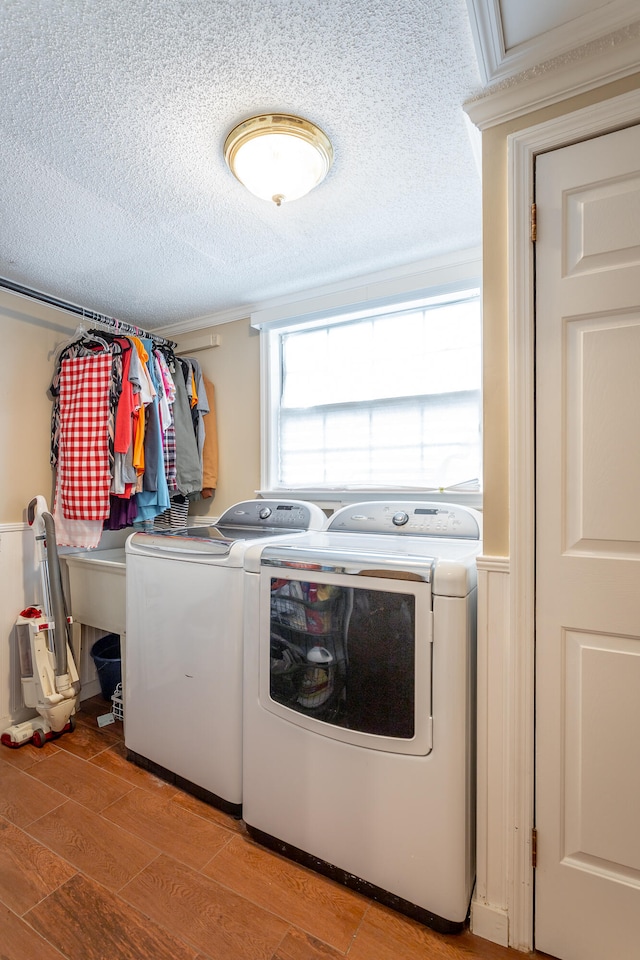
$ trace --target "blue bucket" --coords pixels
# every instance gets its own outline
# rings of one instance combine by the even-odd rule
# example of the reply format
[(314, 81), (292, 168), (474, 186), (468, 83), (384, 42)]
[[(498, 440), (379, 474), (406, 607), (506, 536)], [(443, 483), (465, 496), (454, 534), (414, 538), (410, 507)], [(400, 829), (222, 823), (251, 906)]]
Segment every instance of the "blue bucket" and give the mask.
[(120, 636), (115, 634), (108, 634), (95, 642), (92, 647), (90, 653), (97, 671), (102, 695), (105, 700), (110, 700), (118, 683), (121, 682), (121, 659)]

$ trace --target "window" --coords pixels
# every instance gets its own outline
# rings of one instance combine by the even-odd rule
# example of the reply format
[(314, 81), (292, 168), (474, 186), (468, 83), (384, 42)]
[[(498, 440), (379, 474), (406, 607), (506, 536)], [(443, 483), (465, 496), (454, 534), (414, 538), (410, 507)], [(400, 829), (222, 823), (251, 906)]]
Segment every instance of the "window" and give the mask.
[(481, 329), (479, 289), (473, 288), (397, 305), (285, 323), (263, 330), (267, 376), (267, 423), (263, 486), (273, 492), (281, 490), (334, 491), (436, 490), (460, 485), (478, 491), (481, 463)]

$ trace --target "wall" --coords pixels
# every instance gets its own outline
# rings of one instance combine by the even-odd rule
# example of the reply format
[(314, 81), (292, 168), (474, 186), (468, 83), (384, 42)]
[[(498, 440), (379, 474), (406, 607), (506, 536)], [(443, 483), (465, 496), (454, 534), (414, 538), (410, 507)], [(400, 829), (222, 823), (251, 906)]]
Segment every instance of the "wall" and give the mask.
[(484, 441), (484, 552), (490, 556), (509, 556), (509, 401), (508, 278), (507, 137), (512, 133), (640, 87), (640, 72), (616, 82), (499, 125), (484, 130), (482, 135), (483, 179), (483, 259)]
[(219, 451), (219, 482), (214, 498), (194, 503), (189, 511), (196, 514), (219, 516), (226, 508), (241, 500), (254, 498), (260, 486), (260, 341), (258, 332), (250, 327), (249, 319), (243, 319), (182, 336), (178, 341), (178, 352), (189, 356), (190, 344), (198, 344), (206, 334), (219, 336), (220, 345), (193, 353), (204, 373), (215, 385)]
[[(51, 402), (47, 393), (53, 370), (56, 348), (75, 331), (80, 319), (48, 306), (0, 290), (0, 320), (5, 361), (0, 386), (0, 447), (4, 455), (0, 458), (0, 524), (19, 523), (25, 519), (25, 509), (30, 499), (41, 492), (52, 506), (52, 473), (49, 461)], [(220, 337), (220, 346), (194, 353), (207, 377), (215, 384), (220, 463), (219, 482), (215, 497), (193, 506), (195, 513), (217, 515), (237, 500), (253, 498), (260, 485), (260, 345), (258, 333), (244, 319), (181, 337), (178, 350), (188, 354), (190, 343), (202, 340), (203, 334), (211, 332)]]
[(13, 629), (16, 617), (23, 608), (39, 599), (39, 586), (33, 536), (25, 523), (27, 503), (37, 494), (42, 494), (52, 506), (52, 473), (49, 461), (51, 404), (47, 391), (52, 376), (54, 348), (74, 332), (76, 321), (59, 311), (0, 290), (0, 328), (2, 333), (3, 361), (0, 385), (0, 729), (4, 729), (12, 720), (22, 720), (33, 712), (21, 710), (20, 682)]
[(22, 522), (27, 503), (37, 494), (43, 494), (52, 507), (52, 472), (49, 462), (51, 403), (47, 393), (53, 370), (53, 357), (56, 347), (76, 330), (76, 318), (55, 309), (0, 290), (0, 327), (2, 334), (3, 361), (0, 385), (0, 524)]

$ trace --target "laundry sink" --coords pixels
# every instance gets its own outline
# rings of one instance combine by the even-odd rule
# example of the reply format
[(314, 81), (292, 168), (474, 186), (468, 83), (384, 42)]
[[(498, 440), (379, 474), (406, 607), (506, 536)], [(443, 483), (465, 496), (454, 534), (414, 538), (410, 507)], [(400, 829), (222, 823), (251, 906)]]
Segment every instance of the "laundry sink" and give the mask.
[(126, 578), (125, 551), (124, 547), (91, 551), (74, 554), (68, 554), (62, 557), (68, 569), (71, 605), (71, 613), (75, 621), (92, 626), (98, 629), (123, 635), (126, 629)]

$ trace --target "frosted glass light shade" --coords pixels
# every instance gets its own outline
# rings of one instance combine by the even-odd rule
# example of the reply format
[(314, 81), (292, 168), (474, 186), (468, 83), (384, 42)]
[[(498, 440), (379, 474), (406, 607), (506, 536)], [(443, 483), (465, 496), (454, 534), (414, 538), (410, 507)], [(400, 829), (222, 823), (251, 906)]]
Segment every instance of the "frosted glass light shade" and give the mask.
[(262, 115), (246, 120), (231, 131), (226, 140), (224, 149), (225, 159), (234, 175), (252, 193), (262, 199), (275, 202), (278, 206), (287, 201), (298, 199), (306, 194), (324, 179), (333, 161), (333, 150), (327, 135), (311, 122), (291, 115)]

